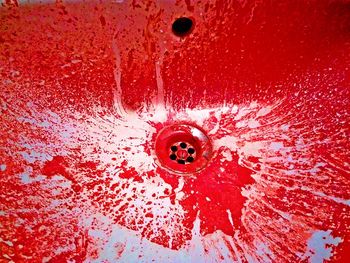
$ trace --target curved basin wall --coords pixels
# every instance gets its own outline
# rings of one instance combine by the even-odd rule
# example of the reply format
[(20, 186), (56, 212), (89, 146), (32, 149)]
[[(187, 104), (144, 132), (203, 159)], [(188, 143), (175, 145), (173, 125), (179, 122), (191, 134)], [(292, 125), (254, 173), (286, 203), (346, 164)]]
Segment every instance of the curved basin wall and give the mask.
[[(350, 257), (350, 162), (349, 158), (350, 112), (350, 5), (348, 1), (174, 1), (127, 1), (32, 3), (2, 2), (0, 13), (0, 262), (176, 262), (321, 262), (346, 262)], [(166, 168), (156, 155), (155, 144), (159, 132), (166, 126), (185, 124), (200, 128), (210, 140), (210, 158), (203, 169), (194, 173), (180, 174)], [(188, 34), (175, 35), (171, 24), (180, 17), (191, 18), (194, 26)]]

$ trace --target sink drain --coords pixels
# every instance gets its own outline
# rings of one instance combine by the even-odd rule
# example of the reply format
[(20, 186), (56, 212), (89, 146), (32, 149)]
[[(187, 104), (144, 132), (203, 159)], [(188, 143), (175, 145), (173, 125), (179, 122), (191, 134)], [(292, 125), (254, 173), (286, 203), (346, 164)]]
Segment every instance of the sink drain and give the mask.
[(161, 130), (156, 140), (155, 150), (160, 164), (163, 167), (177, 173), (194, 173), (203, 169), (208, 163), (212, 153), (212, 145), (207, 135), (199, 128), (188, 124), (178, 124), (174, 125), (168, 126)]
[(177, 142), (170, 147), (171, 150), (170, 159), (176, 161), (180, 164), (184, 164), (191, 163), (196, 159), (196, 151), (194, 146), (190, 144), (183, 142)]

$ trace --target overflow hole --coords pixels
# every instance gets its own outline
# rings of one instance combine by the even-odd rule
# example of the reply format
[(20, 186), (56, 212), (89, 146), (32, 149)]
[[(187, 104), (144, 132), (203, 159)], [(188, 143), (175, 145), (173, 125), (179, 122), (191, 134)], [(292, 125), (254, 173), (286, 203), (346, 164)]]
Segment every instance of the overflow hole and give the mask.
[(176, 19), (173, 24), (172, 26), (172, 30), (174, 34), (181, 37), (186, 35), (190, 33), (192, 31), (193, 27), (193, 20), (187, 17), (181, 17), (177, 19)]

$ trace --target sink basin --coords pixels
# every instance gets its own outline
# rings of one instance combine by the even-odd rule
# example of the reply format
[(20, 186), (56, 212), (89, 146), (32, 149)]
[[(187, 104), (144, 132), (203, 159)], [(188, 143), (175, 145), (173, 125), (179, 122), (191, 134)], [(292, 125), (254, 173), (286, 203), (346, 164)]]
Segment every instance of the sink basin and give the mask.
[(346, 0), (320, 1), (232, 1), (210, 0), (109, 1), (21, 2), (5, 0), (0, 8), (0, 262), (350, 262), (350, 2)]

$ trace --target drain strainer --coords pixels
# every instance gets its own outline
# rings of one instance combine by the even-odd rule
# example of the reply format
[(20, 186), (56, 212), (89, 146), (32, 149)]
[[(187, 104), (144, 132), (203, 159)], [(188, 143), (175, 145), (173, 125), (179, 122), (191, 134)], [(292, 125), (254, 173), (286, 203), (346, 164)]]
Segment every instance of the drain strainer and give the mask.
[(160, 132), (156, 140), (155, 150), (159, 161), (162, 167), (163, 167), (177, 173), (194, 173), (203, 169), (208, 163), (212, 153), (212, 146), (208, 137), (200, 128), (186, 124), (176, 124), (163, 128)]

